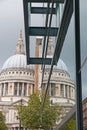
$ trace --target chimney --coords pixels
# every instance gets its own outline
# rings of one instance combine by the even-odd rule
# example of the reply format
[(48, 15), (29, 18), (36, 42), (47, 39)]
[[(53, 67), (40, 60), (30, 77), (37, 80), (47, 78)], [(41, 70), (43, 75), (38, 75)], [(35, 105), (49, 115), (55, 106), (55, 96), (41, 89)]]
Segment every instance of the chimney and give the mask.
[[(36, 45), (35, 52), (35, 56), (36, 58), (40, 57), (40, 46), (42, 43), (42, 37), (37, 37), (36, 40)], [(35, 66), (35, 91), (34, 89), (35, 93), (38, 89), (39, 85), (39, 65), (37, 63)]]

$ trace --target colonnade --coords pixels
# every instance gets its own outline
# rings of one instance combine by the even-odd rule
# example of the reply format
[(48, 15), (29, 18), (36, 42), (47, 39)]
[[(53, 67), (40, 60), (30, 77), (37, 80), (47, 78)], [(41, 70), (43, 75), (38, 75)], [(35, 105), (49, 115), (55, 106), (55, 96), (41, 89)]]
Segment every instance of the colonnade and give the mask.
[[(49, 88), (48, 92), (50, 96), (58, 96), (62, 97), (73, 98), (74, 100), (75, 96), (75, 90), (74, 86), (69, 85), (65, 84), (49, 83), (51, 84), (49, 84)], [(46, 84), (44, 84), (43, 86), (44, 90), (46, 88)]]
[[(9, 130), (20, 130), (20, 128), (18, 127), (13, 127)], [(27, 128), (21, 128), (21, 130), (27, 130)]]
[(26, 96), (31, 95), (34, 91), (34, 84), (22, 82), (16, 82), (10, 83), (11, 82), (7, 83), (1, 83), (0, 86), (0, 96), (11, 96), (9, 95), (14, 96)]

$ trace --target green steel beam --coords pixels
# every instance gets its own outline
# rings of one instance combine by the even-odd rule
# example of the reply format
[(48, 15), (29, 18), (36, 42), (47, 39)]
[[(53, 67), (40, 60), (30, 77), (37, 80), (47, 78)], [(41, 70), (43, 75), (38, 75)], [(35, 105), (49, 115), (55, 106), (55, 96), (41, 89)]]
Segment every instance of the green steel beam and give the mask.
[[(48, 11), (47, 7), (31, 7), (31, 13), (36, 14), (47, 14), (47, 9)], [(55, 14), (56, 14), (56, 10), (57, 9), (53, 8), (53, 12), (52, 13)], [(51, 13), (51, 7), (50, 9), (49, 7), (49, 13)]]
[(44, 59), (45, 64), (50, 65), (52, 60), (52, 58), (44, 58), (46, 59), (40, 58), (32, 58), (32, 57), (28, 59), (28, 64), (42, 64)]
[[(52, 2), (52, 0), (26, 0), (27, 2), (38, 3), (45, 3)], [(65, 0), (54, 0), (54, 3), (64, 3)]]
[[(30, 36), (47, 36), (48, 34), (47, 33), (49, 28), (47, 27), (48, 28), (44, 27), (28, 27), (28, 31), (29, 29), (28, 34)], [(57, 36), (58, 28), (54, 27), (51, 27), (50, 30), (50, 34), (48, 35), (53, 36)]]
[(54, 56), (55, 54), (55, 59), (56, 61), (54, 62), (58, 62), (58, 60), (60, 56), (60, 55), (63, 45), (67, 32), (70, 22), (73, 12), (73, 0), (66, 0), (65, 6), (64, 9), (62, 18), (59, 30), (57, 36), (57, 38), (55, 50), (54, 53), (55, 51)]
[(24, 17), (25, 31), (25, 37), (26, 47), (27, 59), (27, 63), (30, 56), (30, 52), (29, 43), (29, 38), (28, 31), (29, 21), (28, 16), (29, 18), (28, 9), (29, 11), (28, 6), (29, 5), (28, 2), (25, 0), (23, 0), (23, 5), (24, 13)]
[(45, 102), (48, 90), (50, 80), (51, 76), (54, 63), (55, 61), (56, 63), (59, 59), (60, 55), (63, 45), (65, 37), (67, 33), (67, 32), (70, 22), (73, 12), (73, 0), (66, 0), (66, 2), (64, 7), (63, 16), (62, 14), (62, 19), (58, 33), (57, 38), (56, 44), (53, 57), (51, 64), (50, 72), (49, 73), (48, 80), (46, 88), (44, 97), (42, 105), (41, 109), (42, 107), (42, 113), (43, 113)]

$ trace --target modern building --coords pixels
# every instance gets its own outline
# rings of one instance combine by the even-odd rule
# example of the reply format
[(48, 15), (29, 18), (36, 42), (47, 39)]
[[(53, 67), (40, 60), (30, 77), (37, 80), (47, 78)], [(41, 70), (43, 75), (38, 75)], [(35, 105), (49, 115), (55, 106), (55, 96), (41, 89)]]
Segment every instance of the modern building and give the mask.
[[(1, 70), (0, 75), (0, 109), (5, 115), (5, 120), (9, 130), (19, 130), (20, 124), (15, 106), (21, 102), (24, 104), (27, 104), (28, 98), (32, 93), (38, 89), (41, 89), (40, 85), (41, 85), (42, 70), (41, 65), (37, 66), (39, 65), (31, 66), (33, 65), (27, 65), (26, 60), (26, 56), (25, 54), (23, 41), (22, 36), (22, 32), (20, 32), (20, 36), (16, 47), (16, 51), (15, 54), (6, 60)], [(68, 71), (68, 69), (65, 63), (60, 59), (59, 58), (58, 64), (54, 66), (52, 73), (48, 91), (50, 96), (51, 103), (54, 104), (56, 103), (60, 105), (63, 105), (65, 109), (65, 113), (69, 111), (75, 103), (75, 86), (74, 81), (70, 79), (70, 75)], [(37, 39), (36, 37), (36, 56), (39, 57), (40, 57), (42, 50), (42, 38), (38, 37)], [(50, 67), (49, 65), (46, 65), (45, 69), (43, 82), (42, 87), (44, 89), (46, 88), (46, 84), (47, 84)], [(49, 39), (49, 43), (47, 55), (48, 57), (52, 57), (53, 51), (53, 42), (51, 38)], [(25, 130), (25, 128), (21, 128), (21, 129)]]
[(83, 101), (83, 129), (86, 130), (87, 130), (87, 99), (86, 97)]

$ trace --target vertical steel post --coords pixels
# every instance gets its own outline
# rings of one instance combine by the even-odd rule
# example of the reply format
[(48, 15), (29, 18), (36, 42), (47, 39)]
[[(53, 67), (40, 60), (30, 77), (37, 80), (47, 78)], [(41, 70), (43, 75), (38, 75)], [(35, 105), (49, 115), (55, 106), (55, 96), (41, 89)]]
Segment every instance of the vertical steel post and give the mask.
[(83, 130), (83, 117), (82, 114), (83, 116), (82, 111), (82, 90), (81, 75), (81, 71), (79, 71), (81, 67), (81, 58), (80, 54), (81, 56), (80, 43), (80, 12), (79, 7), (80, 9), (79, 4), (79, 0), (74, 0), (75, 14), (75, 51), (76, 55), (75, 53), (76, 57), (75, 55), (76, 61), (76, 103), (77, 107), (75, 108), (77, 108), (76, 112), (77, 122), (77, 130)]

